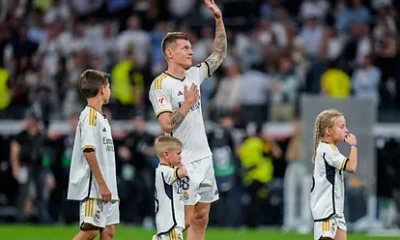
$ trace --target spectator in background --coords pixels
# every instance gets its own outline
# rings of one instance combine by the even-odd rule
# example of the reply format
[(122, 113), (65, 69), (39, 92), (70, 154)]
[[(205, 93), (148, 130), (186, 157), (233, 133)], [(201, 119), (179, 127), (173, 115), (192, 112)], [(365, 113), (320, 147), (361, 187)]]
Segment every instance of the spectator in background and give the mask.
[(361, 23), (353, 23), (351, 26), (350, 35), (349, 39), (343, 51), (343, 56), (346, 61), (347, 69), (343, 69), (350, 72), (363, 64), (365, 55), (372, 53), (373, 48), (371, 39), (369, 35), (369, 25)]
[(195, 0), (170, 0), (169, 3), (168, 9), (169, 9), (171, 16), (171, 20), (174, 20), (179, 22), (183, 20), (192, 10), (196, 2)]
[(0, 67), (0, 117), (3, 116), (7, 116), (6, 110), (9, 105), (11, 101), (11, 96), (9, 90), (9, 74), (7, 70), (7, 69)]
[(66, 134), (61, 136), (54, 132), (49, 132), (49, 137), (51, 137), (57, 145), (57, 154), (56, 152), (57, 159), (54, 165), (54, 176), (55, 174), (58, 189), (56, 198), (60, 201), (58, 202), (50, 202), (56, 210), (55, 209), (55, 214), (59, 221), (69, 224), (79, 221), (79, 217), (74, 210), (79, 207), (79, 201), (67, 201), (67, 195), (68, 183), (70, 170), (73, 145), (77, 128), (79, 121), (79, 113), (74, 113), (69, 120), (69, 130)]
[(44, 15), (42, 11), (38, 9), (34, 9), (31, 16), (30, 22), (32, 22), (32, 26), (29, 28), (28, 33), (28, 38), (30, 39), (37, 44), (38, 44), (46, 39), (46, 35), (45, 24), (43, 15)]
[(111, 88), (114, 99), (115, 98), (117, 106), (116, 105), (117, 110), (115, 115), (117, 119), (125, 119), (129, 118), (137, 111), (141, 110), (143, 102), (144, 87), (143, 76), (141, 72), (137, 69), (136, 58), (136, 52), (132, 49), (127, 52), (125, 59), (121, 61), (112, 69), (111, 76)]
[(301, 121), (297, 118), (293, 123), (294, 132), (289, 142), (285, 158), (288, 163), (284, 178), (284, 218), (283, 229), (286, 231), (311, 231), (310, 227), (312, 222), (309, 207), (309, 202), (310, 182), (311, 176), (309, 176), (307, 164), (304, 155), (304, 147), (302, 143), (302, 138)]
[(336, 62), (332, 62), (331, 61), (330, 66), (326, 72), (321, 76), (321, 88), (322, 94), (335, 98), (346, 98), (350, 96), (351, 90), (351, 80), (349, 76), (342, 70), (337, 67), (337, 63)]
[(100, 70), (102, 69), (107, 72), (109, 71), (114, 63), (117, 59), (116, 46), (116, 41), (115, 30), (116, 26), (110, 21), (104, 22), (100, 31), (99, 35), (94, 38), (91, 43), (89, 47), (91, 54), (100, 58), (102, 62), (101, 69), (95, 69)]
[(271, 45), (275, 45), (275, 39), (270, 29), (270, 22), (267, 18), (263, 20), (260, 20), (259, 24), (252, 29), (250, 28), (249, 37), (239, 34), (237, 37), (237, 50), (236, 54), (240, 61), (240, 66), (244, 69), (248, 69), (251, 65), (256, 64), (262, 60), (263, 54), (263, 49), (264, 49)]
[(132, 50), (132, 46), (135, 46), (134, 50), (136, 54), (134, 60), (137, 69), (141, 69), (145, 67), (148, 62), (149, 54), (150, 38), (149, 33), (142, 29), (142, 24), (139, 17), (135, 15), (133, 15), (128, 18), (127, 22), (128, 28), (117, 36), (116, 43), (118, 51), (118, 54), (123, 56), (126, 52)]
[(227, 58), (222, 65), (225, 76), (219, 82), (216, 94), (210, 105), (210, 110), (215, 117), (221, 112), (229, 112), (232, 116), (237, 114), (239, 109), (240, 104), (241, 84), (241, 78), (239, 66), (236, 64), (232, 58), (230, 59)]
[(23, 24), (20, 24), (18, 30), (18, 37), (14, 39), (11, 43), (13, 55), (16, 59), (26, 58), (25, 57), (29, 58), (35, 53), (38, 48), (38, 44), (30, 39), (28, 37), (28, 27)]
[(381, 69), (382, 73), (382, 77), (380, 86), (380, 90), (382, 98), (382, 106), (386, 107), (393, 106), (395, 96), (395, 92), (393, 87), (388, 87), (391, 85), (393, 86), (396, 81), (398, 86), (400, 85), (396, 79), (396, 75), (398, 64), (398, 49), (396, 37), (396, 34), (391, 31), (387, 22), (379, 21), (380, 31), (375, 40), (376, 44), (375, 47), (376, 57), (377, 55), (376, 62), (377, 66)]
[(377, 104), (379, 104), (380, 97), (379, 94), (379, 87), (381, 79), (381, 70), (374, 65), (374, 57), (370, 54), (365, 56), (364, 65), (360, 68), (355, 71), (352, 77), (352, 86), (354, 93), (355, 97), (362, 98), (371, 99)]
[(80, 52), (85, 49), (89, 49), (92, 43), (88, 37), (85, 31), (85, 26), (82, 22), (77, 22), (73, 25), (72, 32), (67, 29), (64, 30), (59, 37), (60, 46), (61, 46), (62, 53), (64, 56), (68, 56), (73, 53)]
[(339, 58), (342, 53), (344, 46), (345, 41), (343, 37), (339, 34), (337, 32), (332, 26), (326, 25), (324, 29), (322, 40), (319, 51), (319, 57), (321, 54), (326, 55), (326, 56), (329, 61), (335, 61)]
[(248, 201), (245, 205), (245, 222), (247, 226), (252, 228), (260, 226), (264, 222), (266, 215), (264, 214), (267, 202), (268, 192), (268, 188), (267, 184), (272, 180), (274, 168), (272, 161), (274, 155), (277, 156), (281, 154), (281, 150), (277, 144), (271, 139), (266, 137), (262, 132), (262, 127), (258, 126), (254, 123), (249, 123), (246, 130), (247, 132), (247, 137), (243, 142), (240, 148), (239, 153), (241, 164), (245, 173), (243, 181), (248, 199)]
[[(48, 200), (47, 198), (49, 190), (55, 187), (55, 183), (54, 178), (51, 172), (49, 172), (49, 162), (45, 161), (46, 151), (45, 145), (49, 142), (48, 138), (41, 131), (38, 119), (33, 113), (28, 112), (25, 119), (26, 128), (15, 137), (11, 144), (11, 158), (12, 174), (19, 185), (17, 201), (17, 221), (21, 222), (26, 221), (32, 212), (26, 212), (27, 207), (31, 204), (36, 207), (40, 221), (44, 223), (50, 222), (48, 211)], [(32, 184), (34, 187), (35, 191), (32, 191)]]
[(300, 17), (304, 19), (311, 15), (312, 15), (319, 19), (320, 20), (324, 21), (327, 14), (330, 6), (328, 1), (326, 0), (306, 0), (302, 2), (300, 6)]
[(280, 48), (284, 48), (288, 46), (289, 44), (290, 37), (288, 31), (293, 31), (293, 32), (297, 30), (297, 26), (295, 22), (291, 19), (290, 18), (286, 10), (282, 7), (281, 7), (277, 9), (277, 14), (276, 12), (277, 17), (276, 21), (272, 23), (272, 27), (276, 37), (277, 44)]
[(53, 22), (63, 20), (61, 21), (68, 22), (71, 18), (71, 10), (69, 4), (64, 0), (54, 0), (53, 3), (52, 7), (47, 11), (44, 17), (44, 21), (47, 23), (51, 23)]
[(168, 31), (168, 27), (167, 25), (168, 23), (163, 21), (159, 21), (155, 26), (150, 34), (151, 43), (150, 41), (152, 51), (151, 52), (151, 69), (150, 69), (153, 76), (164, 70), (166, 66), (165, 61), (164, 55), (163, 55), (161, 47), (163, 38), (165, 37)]
[(266, 119), (268, 93), (267, 93), (270, 80), (269, 76), (260, 70), (268, 65), (264, 64), (260, 64), (257, 66), (253, 65), (251, 69), (243, 74), (241, 78), (241, 94), (240, 92), (241, 99), (240, 104), (241, 102), (240, 113), (241, 122), (244, 126), (251, 122), (255, 122), (260, 126)]
[(312, 58), (317, 56), (320, 46), (322, 42), (323, 32), (323, 27), (320, 23), (318, 19), (315, 15), (308, 15), (304, 20), (304, 24), (298, 36), (298, 37), (305, 49), (307, 56)]
[(79, 86), (78, 81), (81, 74), (88, 65), (88, 52), (84, 49), (77, 52), (72, 53), (72, 58), (67, 64), (67, 70), (68, 74), (66, 95), (65, 96), (63, 104), (63, 111), (64, 117), (70, 117), (72, 113), (78, 112), (82, 110), (86, 104), (85, 100), (78, 87)]
[(118, 149), (117, 155), (120, 160), (118, 164), (119, 194), (121, 201), (121, 208), (127, 210), (120, 213), (122, 221), (138, 223), (142, 221), (144, 223), (153, 216), (153, 198), (154, 194), (153, 187), (154, 186), (153, 182), (154, 168), (151, 162), (151, 155), (154, 155), (153, 145), (155, 137), (146, 132), (144, 118), (141, 116), (137, 116), (133, 118), (132, 123), (134, 130), (128, 134)]
[(350, 12), (347, 2), (346, 4), (346, 0), (337, 0), (334, 9), (334, 13), (333, 13), (335, 20), (335, 26), (337, 30), (341, 33), (348, 31), (350, 26)]
[[(40, 42), (38, 52), (43, 58), (42, 61), (42, 66), (47, 69), (47, 70), (52, 77), (57, 71), (57, 64), (59, 59), (63, 56), (62, 49), (61, 41), (59, 39), (60, 34), (61, 30), (61, 26), (56, 22), (50, 23), (46, 26), (46, 37)], [(70, 57), (69, 55), (65, 57)]]
[(219, 200), (213, 203), (213, 210), (211, 213), (215, 218), (217, 226), (222, 227), (234, 227), (239, 215), (238, 208), (238, 203), (237, 199), (239, 195), (237, 189), (238, 182), (237, 181), (237, 175), (240, 169), (240, 163), (237, 158), (236, 153), (236, 145), (232, 135), (233, 125), (233, 118), (228, 114), (221, 113), (217, 118), (218, 120), (218, 125), (212, 132), (208, 134), (208, 140), (213, 156), (214, 170), (218, 188), (219, 196)]
[(371, 16), (368, 8), (363, 5), (363, 0), (351, 0), (351, 7), (349, 10), (350, 23), (356, 23), (367, 24), (370, 22), (371, 18)]
[(271, 95), (270, 110), (269, 116), (271, 121), (286, 121), (294, 119), (295, 109), (295, 104), (297, 100), (298, 94), (299, 84), (299, 80), (298, 76), (294, 72), (294, 68), (292, 59), (288, 56), (283, 55), (280, 56), (278, 61), (279, 67), (278, 73), (273, 76), (269, 85), (270, 95)]

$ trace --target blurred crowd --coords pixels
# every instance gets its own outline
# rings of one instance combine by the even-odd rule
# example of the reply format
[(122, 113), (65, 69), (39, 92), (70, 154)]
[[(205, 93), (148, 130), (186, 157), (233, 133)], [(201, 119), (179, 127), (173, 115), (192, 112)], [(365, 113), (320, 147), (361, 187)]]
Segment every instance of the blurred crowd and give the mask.
[[(398, 37), (400, 1), (384, 0), (308, 0), (300, 1), (278, 0), (220, 0), (228, 37), (228, 56), (219, 70), (201, 85), (203, 115), (218, 124), (208, 134), (221, 199), (216, 203), (211, 212), (211, 223), (220, 226), (241, 226), (282, 225), (287, 231), (312, 226), (308, 210), (309, 179), (306, 160), (302, 150), (298, 105), (301, 93), (324, 95), (334, 98), (356, 97), (370, 100), (378, 105), (381, 119), (391, 121), (400, 115), (400, 69)], [(110, 73), (112, 100), (105, 111), (111, 122), (115, 119), (132, 120), (132, 130), (114, 137), (118, 168), (118, 180), (122, 221), (151, 227), (153, 220), (153, 172), (157, 163), (152, 146), (154, 136), (145, 130), (146, 122), (155, 118), (147, 96), (151, 81), (167, 67), (161, 50), (161, 41), (168, 31), (184, 31), (189, 33), (194, 52), (193, 64), (201, 63), (211, 52), (214, 36), (213, 17), (201, 0), (17, 0), (13, 1), (1, 0), (0, 5), (0, 119), (25, 119), (26, 129), (14, 136), (0, 136), (1, 163), (0, 180), (9, 184), (0, 186), (0, 218), (8, 221), (77, 222), (77, 204), (66, 200), (66, 191), (74, 133), (79, 113), (85, 105), (85, 100), (79, 93), (77, 82), (82, 71), (91, 68)], [(384, 152), (379, 157), (388, 164), (379, 169), (378, 180), (381, 196), (400, 202), (400, 169), (394, 158), (398, 154), (399, 141), (388, 140), (391, 144), (376, 146)], [(365, 214), (365, 186), (354, 176), (349, 181), (349, 207), (350, 221), (357, 219)], [(291, 138), (273, 139), (263, 133), (261, 126), (266, 121), (292, 121), (295, 131)], [(71, 129), (65, 136), (42, 131), (40, 123), (46, 128), (53, 119), (68, 119)], [(246, 131), (242, 138), (232, 134), (238, 126)], [(16, 161), (20, 162), (20, 169), (13, 168)], [(5, 211), (10, 205), (15, 210)]]
[[(398, 55), (399, 2), (390, 0), (342, 0), (338, 1), (318, 0), (291, 1), (285, 0), (235, 0), (221, 0), (228, 37), (229, 56), (218, 72), (201, 86), (203, 110), (207, 118), (215, 120), (219, 113), (228, 111), (238, 125), (243, 126), (249, 122), (280, 121), (292, 120), (297, 114), (297, 105), (300, 93), (321, 94), (337, 98), (345, 98), (351, 96), (370, 99), (380, 106), (380, 111), (397, 113), (400, 106), (400, 77)], [(109, 107), (115, 119), (127, 119), (141, 114), (147, 119), (153, 117), (147, 95), (149, 87), (154, 77), (167, 68), (161, 49), (161, 42), (167, 31), (184, 31), (189, 33), (194, 50), (193, 65), (203, 61), (211, 51), (214, 37), (213, 18), (202, 0), (95, 0), (91, 1), (69, 0), (18, 0), (0, 2), (0, 118), (21, 119), (26, 109), (33, 109), (42, 121), (47, 122), (51, 119), (65, 119), (80, 111), (85, 103), (77, 88), (77, 81), (83, 69), (92, 68), (109, 72), (113, 99)]]

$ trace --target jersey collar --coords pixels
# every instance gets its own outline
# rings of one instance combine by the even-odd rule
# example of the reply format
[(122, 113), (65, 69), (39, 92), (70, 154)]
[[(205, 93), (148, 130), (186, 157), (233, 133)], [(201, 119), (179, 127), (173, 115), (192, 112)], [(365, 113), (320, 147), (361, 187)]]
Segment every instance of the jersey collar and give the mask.
[(171, 165), (170, 165), (163, 163), (159, 163), (159, 165), (166, 166), (172, 168), (174, 167)]
[(99, 113), (106, 119), (106, 115), (94, 107), (89, 105), (86, 106), (95, 110)]
[(165, 71), (164, 72), (165, 74), (175, 79), (183, 82), (184, 81), (186, 77), (182, 78), (183, 79), (174, 76), (169, 73)]

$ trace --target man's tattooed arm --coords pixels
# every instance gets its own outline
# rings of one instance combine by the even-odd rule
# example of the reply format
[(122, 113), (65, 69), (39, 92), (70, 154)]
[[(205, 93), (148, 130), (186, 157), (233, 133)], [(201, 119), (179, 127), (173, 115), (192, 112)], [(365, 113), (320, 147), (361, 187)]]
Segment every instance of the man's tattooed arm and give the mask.
[(215, 38), (212, 53), (209, 57), (205, 60), (208, 65), (210, 75), (214, 73), (222, 63), (225, 58), (226, 58), (227, 52), (227, 39), (224, 24), (222, 18), (218, 18), (220, 19), (216, 19), (216, 27)]
[(176, 130), (181, 124), (185, 118), (185, 116), (181, 111), (180, 113), (180, 109), (179, 109), (175, 111), (171, 114), (171, 122), (172, 130)]

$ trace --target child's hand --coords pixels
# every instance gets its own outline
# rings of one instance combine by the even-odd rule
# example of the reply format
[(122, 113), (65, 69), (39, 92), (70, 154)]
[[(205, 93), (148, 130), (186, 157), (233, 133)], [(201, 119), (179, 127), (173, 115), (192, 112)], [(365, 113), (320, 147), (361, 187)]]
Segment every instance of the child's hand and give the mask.
[(187, 174), (187, 170), (185, 166), (186, 165), (181, 164), (183, 165), (179, 166), (178, 173), (179, 178), (187, 177), (188, 173)]
[(345, 138), (345, 141), (350, 145), (356, 145), (357, 143), (357, 141), (356, 136), (350, 133), (349, 132)]

